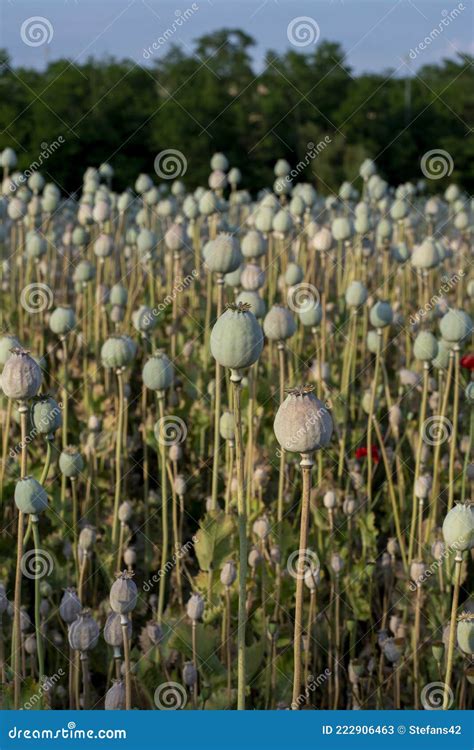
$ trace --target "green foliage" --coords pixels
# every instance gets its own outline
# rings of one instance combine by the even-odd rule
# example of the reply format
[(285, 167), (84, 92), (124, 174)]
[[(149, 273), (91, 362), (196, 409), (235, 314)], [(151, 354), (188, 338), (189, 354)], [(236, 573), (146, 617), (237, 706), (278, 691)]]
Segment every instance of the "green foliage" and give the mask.
[(231, 535), (234, 529), (234, 521), (222, 511), (214, 514), (208, 513), (200, 522), (200, 527), (196, 534), (197, 540), (195, 546), (196, 555), (198, 559), (201, 571), (208, 571), (211, 569), (218, 570), (221, 565), (229, 554), (231, 550)]
[[(310, 52), (267, 53), (264, 68), (257, 76), (250, 57), (254, 40), (240, 30), (222, 29), (197, 39), (194, 49), (170, 47), (167, 55), (143, 69), (130, 60), (90, 59), (80, 66), (61, 59), (49, 64), (44, 71), (11, 68), (6, 51), (2, 51), (0, 73), (1, 110), (0, 117), (0, 147), (21, 145), (18, 168), (25, 169), (38, 158), (42, 143), (50, 143), (62, 135), (65, 143), (43, 164), (42, 171), (68, 192), (79, 190), (85, 165), (111, 161), (115, 170), (114, 183), (119, 190), (132, 183), (138, 171), (151, 172), (155, 155), (165, 148), (177, 148), (184, 153), (189, 166), (184, 180), (190, 188), (207, 182), (210, 156), (217, 151), (225, 151), (232, 165), (242, 169), (246, 187), (252, 189), (273, 183), (273, 164), (280, 155), (295, 164), (305, 157), (309, 142), (316, 144), (329, 135), (330, 143), (306, 167), (300, 178), (313, 181), (322, 193), (335, 188), (344, 180), (356, 177), (358, 166), (365, 156), (375, 157), (384, 176), (393, 182), (421, 178), (419, 156), (434, 147), (447, 150), (455, 161), (452, 179), (472, 190), (474, 179), (474, 147), (466, 137), (474, 103), (472, 56), (458, 54), (456, 59), (422, 67), (414, 79), (391, 76), (390, 71), (353, 76), (340, 44), (323, 40)], [(430, 189), (444, 187), (436, 182)]]

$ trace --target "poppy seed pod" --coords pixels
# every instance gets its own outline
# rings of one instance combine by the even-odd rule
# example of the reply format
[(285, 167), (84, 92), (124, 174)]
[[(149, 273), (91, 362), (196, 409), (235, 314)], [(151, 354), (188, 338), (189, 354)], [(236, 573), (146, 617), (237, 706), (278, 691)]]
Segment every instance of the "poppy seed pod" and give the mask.
[(417, 269), (425, 271), (436, 267), (439, 263), (440, 259), (436, 244), (432, 238), (426, 238), (421, 244), (415, 247), (412, 253), (410, 261), (412, 266)]
[(62, 474), (67, 477), (73, 479), (77, 478), (80, 475), (84, 468), (84, 461), (81, 454), (74, 447), (70, 446), (60, 453), (59, 462), (59, 467)]
[(390, 407), (389, 412), (389, 423), (392, 429), (397, 430), (400, 426), (402, 422), (402, 411), (398, 405), (395, 404)]
[(1, 378), (2, 389), (8, 398), (23, 401), (34, 397), (38, 392), (42, 382), (42, 374), (41, 369), (37, 362), (31, 357), (28, 351), (20, 348), (12, 348), (11, 355), (5, 362)]
[(415, 482), (414, 491), (415, 496), (419, 499), (427, 499), (429, 495), (432, 484), (430, 475), (424, 475), (417, 478)]
[(243, 269), (240, 276), (240, 283), (243, 289), (247, 291), (256, 291), (262, 287), (265, 281), (265, 275), (258, 265), (254, 264), (248, 264)]
[(142, 371), (142, 379), (145, 386), (151, 390), (158, 391), (165, 391), (172, 385), (174, 377), (174, 368), (172, 363), (164, 352), (158, 350), (145, 364)]
[(328, 445), (330, 441), (333, 429), (333, 424), (331, 415), (324, 404), (316, 398), (312, 391), (312, 387), (301, 387), (290, 390), (286, 398), (278, 409), (274, 422), (274, 432), (279, 443), (284, 450), (303, 454), (310, 453)]
[(290, 310), (282, 305), (274, 304), (265, 317), (263, 324), (263, 330), (265, 335), (269, 340), (278, 341), (284, 341), (294, 335), (296, 331), (296, 322)]
[[(107, 644), (113, 647), (121, 647), (123, 644), (123, 635), (121, 621), (121, 614), (112, 611), (109, 615), (104, 626), (104, 632), (103, 630), (104, 639)], [(132, 634), (132, 624), (129, 620), (127, 624), (128, 637), (130, 638)]]
[(124, 308), (127, 304), (128, 298), (128, 292), (126, 288), (120, 284), (116, 284), (111, 287), (109, 298), (110, 304), (119, 306)]
[(120, 680), (114, 680), (112, 685), (107, 692), (105, 696), (104, 705), (104, 710), (125, 710), (126, 706), (126, 692), (124, 682)]
[(348, 307), (358, 307), (362, 305), (366, 302), (368, 295), (367, 289), (364, 283), (359, 281), (352, 281), (349, 285), (346, 291), (345, 296), (346, 303)]
[(70, 307), (66, 306), (58, 306), (51, 315), (49, 319), (49, 326), (52, 332), (60, 336), (64, 336), (75, 328), (76, 324), (76, 318), (74, 310)]
[(385, 301), (377, 301), (370, 310), (370, 315), (369, 315), (371, 324), (376, 328), (382, 328), (390, 325), (393, 319), (393, 312), (389, 303)]
[(394, 537), (392, 537), (388, 539), (387, 544), (387, 551), (392, 557), (396, 557), (396, 556), (399, 552), (399, 545), (397, 539)]
[(96, 257), (103, 260), (111, 255), (113, 248), (113, 240), (111, 236), (107, 234), (100, 234), (97, 238), (94, 243), (94, 253)]
[(153, 329), (156, 322), (156, 317), (151, 309), (144, 305), (142, 305), (132, 313), (132, 323), (136, 331), (141, 333), (145, 333)]
[(186, 607), (186, 611), (188, 616), (191, 620), (195, 621), (199, 620), (202, 616), (204, 612), (204, 601), (200, 594), (194, 592), (191, 596), (187, 603)]
[(344, 499), (343, 506), (343, 511), (345, 515), (350, 516), (355, 512), (356, 508), (356, 502), (354, 497), (350, 495)]
[(16, 337), (12, 335), (5, 335), (0, 338), (0, 367), (3, 367), (8, 359), (12, 356), (10, 351), (13, 349), (21, 349), (20, 345)]
[[(291, 231), (293, 225), (293, 221), (289, 212), (284, 209), (280, 209), (274, 216), (272, 222), (272, 228), (274, 232), (281, 235), (285, 235)], [(284, 187), (290, 187), (284, 182), (279, 184)]]
[(34, 231), (30, 231), (27, 235), (26, 240), (26, 252), (28, 257), (32, 259), (37, 259), (41, 257), (46, 253), (47, 245), (45, 238), (41, 236), (38, 232)]
[(462, 310), (456, 309), (451, 309), (442, 318), (439, 325), (442, 336), (445, 341), (452, 343), (459, 343), (470, 336), (473, 328), (472, 321), (469, 315)]
[(413, 560), (410, 567), (410, 577), (412, 581), (418, 584), (423, 582), (424, 577), (426, 573), (426, 566), (424, 562), (420, 560)]
[(344, 562), (341, 556), (337, 553), (332, 553), (330, 560), (330, 566), (334, 573), (338, 576), (342, 571), (344, 566)]
[(323, 313), (321, 305), (315, 300), (311, 303), (308, 299), (308, 304), (305, 303), (298, 313), (299, 318), (303, 326), (313, 328), (321, 323)]
[(123, 555), (123, 559), (125, 564), (129, 568), (133, 567), (136, 563), (137, 556), (134, 547), (127, 547), (124, 551)]
[(298, 284), (303, 281), (304, 275), (303, 270), (297, 263), (293, 262), (289, 262), (286, 269), (284, 276), (284, 280), (286, 285), (293, 286)]
[(474, 545), (474, 506), (458, 503), (448, 512), (444, 520), (442, 530), (445, 543), (447, 547), (460, 551), (470, 550)]
[(76, 620), (82, 609), (82, 605), (74, 588), (66, 588), (65, 590), (59, 606), (59, 612), (62, 619), (66, 624), (70, 624)]
[(211, 189), (216, 191), (223, 190), (226, 186), (227, 182), (227, 178), (224, 172), (220, 170), (214, 170), (210, 175), (208, 180), (208, 184)]
[(146, 633), (152, 644), (155, 645), (159, 644), (163, 638), (163, 631), (160, 625), (156, 622), (152, 620), (152, 621), (147, 622), (146, 627)]
[(109, 337), (102, 346), (101, 351), (101, 357), (102, 365), (106, 368), (118, 369), (129, 366), (134, 356), (134, 353), (131, 346), (128, 337), (119, 335)]
[(399, 641), (402, 639), (387, 638), (383, 641), (382, 648), (383, 652), (388, 661), (392, 663), (397, 663), (401, 659), (402, 653), (402, 643)]
[(118, 516), (120, 521), (126, 523), (131, 519), (133, 513), (133, 509), (131, 503), (127, 501), (120, 504), (118, 511)]
[(204, 262), (209, 271), (220, 274), (226, 274), (235, 271), (240, 265), (242, 261), (242, 256), (237, 239), (232, 234), (222, 233), (217, 236), (216, 239), (208, 241), (203, 250)]
[(164, 238), (165, 244), (168, 249), (173, 252), (178, 252), (183, 248), (184, 244), (184, 230), (183, 225), (175, 223), (169, 228), (165, 234)]
[(223, 586), (229, 587), (235, 582), (237, 575), (237, 570), (234, 562), (232, 560), (225, 562), (222, 567), (220, 575), (220, 580)]
[(93, 265), (87, 260), (82, 260), (76, 267), (73, 274), (73, 281), (78, 282), (82, 285), (93, 280), (95, 276), (95, 270)]
[(19, 511), (26, 514), (36, 515), (46, 510), (48, 503), (48, 499), (47, 494), (43, 486), (33, 477), (24, 477), (16, 482), (14, 494), (15, 503)]
[(267, 248), (267, 243), (262, 233), (257, 230), (251, 230), (242, 239), (241, 247), (242, 255), (246, 258), (250, 258), (255, 259), (265, 255)]
[(224, 172), (228, 171), (229, 163), (227, 158), (222, 152), (217, 152), (211, 157), (210, 165), (212, 170), (218, 170)]
[(79, 534), (78, 543), (79, 548), (85, 552), (90, 552), (93, 548), (95, 544), (96, 540), (96, 530), (90, 525), (85, 525), (81, 530)]
[(319, 231), (316, 232), (313, 238), (312, 243), (314, 249), (319, 252), (327, 252), (331, 249), (333, 242), (333, 238), (330, 229), (326, 227), (322, 227)]
[(132, 579), (132, 574), (125, 571), (120, 574), (112, 585), (109, 597), (111, 607), (114, 612), (121, 614), (126, 614), (132, 611), (135, 607), (137, 602), (138, 592), (137, 586)]
[(256, 318), (261, 319), (266, 315), (266, 305), (264, 299), (255, 291), (245, 291), (240, 292), (236, 299), (236, 304), (248, 305), (250, 311), (254, 314)]
[(61, 409), (58, 403), (52, 398), (48, 396), (40, 396), (33, 402), (30, 413), (31, 422), (35, 430), (39, 433), (45, 435), (49, 435), (55, 432), (62, 424), (62, 418)]
[(254, 315), (249, 309), (247, 305), (239, 303), (238, 305), (232, 305), (218, 318), (211, 332), (210, 343), (212, 355), (222, 366), (237, 370), (248, 368), (258, 359), (263, 348), (263, 335), (262, 330)]
[(457, 625), (457, 640), (459, 648), (466, 654), (470, 655), (474, 654), (474, 614), (470, 613), (462, 613), (459, 618)]
[(233, 412), (226, 410), (221, 414), (219, 422), (219, 428), (220, 434), (223, 440), (233, 441), (235, 436), (235, 420)]
[(267, 516), (263, 516), (255, 521), (252, 528), (254, 533), (258, 538), (262, 540), (266, 538), (270, 531), (270, 525)]
[(428, 331), (421, 331), (415, 339), (413, 351), (415, 358), (424, 362), (428, 362), (434, 359), (438, 353), (438, 343), (433, 334)]
[(88, 609), (84, 609), (74, 621), (69, 625), (68, 632), (68, 639), (70, 647), (74, 650), (83, 653), (93, 649), (97, 644), (99, 638), (100, 632), (99, 626), (92, 616)]
[(331, 231), (332, 235), (336, 241), (343, 241), (347, 240), (351, 237), (352, 233), (352, 226), (350, 220), (345, 217), (338, 217), (333, 220), (331, 227)]
[(311, 563), (310, 566), (305, 569), (304, 574), (304, 582), (307, 587), (310, 591), (314, 591), (320, 583), (320, 565)]
[(188, 687), (192, 687), (196, 684), (198, 676), (196, 667), (194, 666), (193, 662), (189, 661), (184, 663), (183, 668), (183, 680), (184, 684)]
[(334, 490), (328, 490), (324, 495), (323, 499), (323, 503), (326, 509), (333, 509), (336, 507), (337, 503), (337, 496)]
[(248, 563), (249, 567), (253, 569), (257, 567), (262, 561), (262, 556), (259, 549), (256, 547), (252, 547), (248, 555)]

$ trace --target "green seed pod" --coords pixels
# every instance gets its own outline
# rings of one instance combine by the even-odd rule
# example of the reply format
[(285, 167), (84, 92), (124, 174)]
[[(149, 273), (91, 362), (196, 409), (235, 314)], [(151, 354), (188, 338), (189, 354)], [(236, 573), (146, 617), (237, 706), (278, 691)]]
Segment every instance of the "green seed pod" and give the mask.
[(112, 585), (109, 597), (111, 607), (114, 612), (121, 614), (126, 614), (132, 611), (136, 606), (138, 595), (138, 590), (136, 585), (132, 579), (132, 574), (125, 571), (120, 574)]
[(263, 350), (263, 335), (262, 330), (256, 318), (246, 305), (239, 304), (231, 306), (219, 317), (212, 330), (210, 340), (210, 344), (212, 355), (222, 366), (237, 370), (248, 368), (257, 360)]
[(414, 248), (411, 258), (411, 263), (413, 267), (422, 270), (428, 270), (434, 268), (438, 265), (440, 260), (436, 244), (432, 238), (426, 238), (422, 243)]
[(109, 300), (110, 304), (115, 305), (122, 307), (126, 307), (128, 300), (128, 292), (126, 288), (120, 284), (116, 283), (110, 290)]
[(381, 328), (391, 325), (393, 318), (393, 312), (389, 303), (385, 301), (377, 301), (370, 310), (370, 321), (373, 326), (377, 328)]
[(87, 260), (81, 260), (76, 267), (73, 274), (73, 281), (78, 283), (83, 284), (87, 283), (93, 280), (95, 276), (95, 270), (93, 265)]
[(434, 359), (438, 353), (438, 342), (432, 333), (428, 331), (421, 331), (416, 337), (413, 350), (415, 358), (424, 362), (428, 362)]
[(388, 219), (382, 219), (377, 225), (376, 230), (376, 234), (378, 242), (379, 241), (387, 240), (391, 238), (392, 232), (392, 222)]
[(108, 257), (112, 254), (113, 248), (113, 239), (110, 235), (102, 233), (97, 238), (94, 243), (94, 254), (100, 259), (104, 259)]
[(255, 215), (255, 226), (256, 230), (257, 230), (265, 235), (270, 233), (272, 230), (274, 211), (272, 207), (268, 206), (261, 206), (257, 211)]
[(219, 203), (218, 199), (216, 195), (213, 191), (209, 190), (204, 192), (204, 193), (199, 200), (199, 209), (200, 213), (204, 216), (209, 216), (217, 212)]
[(241, 249), (242, 253), (245, 258), (257, 258), (265, 255), (267, 248), (267, 244), (263, 235), (258, 230), (251, 230), (242, 238)]
[(260, 320), (266, 315), (266, 307), (265, 300), (255, 291), (245, 291), (240, 292), (236, 299), (236, 304), (250, 305), (250, 311)]
[(93, 618), (89, 610), (84, 609), (74, 622), (69, 625), (68, 632), (68, 636), (69, 644), (73, 650), (79, 651), (83, 653), (93, 649), (97, 644), (99, 638), (100, 632), (99, 626)]
[(235, 421), (233, 412), (226, 410), (221, 414), (219, 422), (219, 428), (220, 434), (223, 440), (233, 441), (235, 436)]
[(353, 232), (353, 228), (349, 219), (345, 217), (338, 217), (333, 220), (331, 227), (331, 233), (335, 240), (339, 242), (347, 240), (351, 237)]
[(248, 264), (241, 269), (240, 279), (240, 283), (243, 289), (247, 291), (258, 291), (263, 285), (265, 281), (265, 274), (257, 264)]
[(203, 252), (205, 264), (208, 270), (215, 273), (226, 274), (236, 270), (240, 265), (242, 261), (242, 256), (237, 239), (230, 234), (221, 233), (215, 239), (206, 243)]
[(470, 655), (474, 654), (474, 614), (470, 613), (464, 613), (459, 616), (457, 627), (457, 640), (459, 648), (466, 654)]
[(138, 177), (135, 183), (135, 191), (139, 194), (145, 193), (153, 187), (153, 183), (151, 179), (148, 174), (141, 173)]
[(288, 175), (291, 169), (289, 163), (284, 159), (278, 159), (274, 167), (274, 173), (276, 177), (284, 177)]
[(290, 390), (286, 398), (278, 409), (274, 422), (274, 432), (279, 443), (284, 450), (303, 454), (310, 453), (328, 445), (330, 441), (333, 429), (333, 424), (331, 415), (324, 404), (315, 397), (311, 387), (301, 387)]
[(362, 305), (366, 302), (368, 294), (367, 289), (364, 283), (356, 280), (350, 283), (346, 291), (345, 296), (346, 303), (348, 307), (358, 307)]
[(62, 619), (66, 624), (70, 624), (76, 620), (82, 610), (82, 606), (75, 589), (73, 588), (66, 588), (65, 590), (59, 606), (59, 612)]
[(232, 560), (225, 562), (222, 567), (220, 575), (220, 580), (223, 586), (230, 587), (235, 582), (237, 575), (237, 570), (234, 562)]
[(463, 551), (471, 549), (474, 545), (474, 507), (469, 505), (458, 503), (449, 511), (444, 520), (442, 529), (444, 538), (447, 548), (452, 548), (456, 550)]
[(46, 252), (47, 248), (47, 243), (44, 237), (36, 231), (29, 231), (26, 237), (26, 253), (29, 259), (38, 259), (42, 257)]
[(274, 232), (281, 234), (286, 234), (290, 232), (293, 226), (293, 221), (289, 212), (284, 209), (280, 209), (274, 216), (272, 222), (272, 228)]
[(151, 309), (144, 305), (142, 305), (132, 313), (132, 323), (135, 329), (136, 330), (141, 333), (146, 333), (154, 328), (156, 321), (156, 317)]
[(442, 641), (437, 641), (432, 644), (432, 653), (434, 658), (437, 663), (441, 663), (443, 659), (444, 653), (444, 645)]
[[(104, 632), (103, 630), (104, 639), (108, 645), (117, 648), (121, 647), (123, 644), (123, 635), (121, 623), (121, 615), (116, 612), (109, 613), (109, 615), (104, 626)], [(129, 620), (127, 624), (127, 629), (129, 638), (132, 636), (132, 624)]]
[(229, 171), (228, 176), (228, 180), (229, 184), (235, 188), (241, 181), (242, 177), (241, 173), (239, 169), (235, 167), (234, 167)]
[(21, 479), (16, 483), (14, 495), (15, 503), (19, 511), (25, 514), (37, 515), (46, 510), (48, 503), (48, 499), (47, 494), (43, 486), (33, 477), (26, 477)]
[(11, 335), (5, 335), (0, 338), (0, 367), (3, 367), (8, 359), (11, 357), (11, 349), (19, 349), (21, 348), (20, 344), (15, 336)]
[(110, 687), (105, 696), (104, 703), (104, 710), (117, 710), (121, 711), (126, 709), (126, 692), (124, 682), (121, 680), (113, 680), (112, 686)]
[(73, 330), (76, 325), (76, 318), (74, 310), (70, 307), (66, 306), (58, 306), (53, 312), (50, 317), (49, 322), (50, 329), (56, 334), (60, 336), (63, 336)]
[(316, 232), (311, 243), (316, 251), (326, 253), (330, 250), (333, 243), (333, 237), (330, 230), (326, 227), (322, 227), (319, 231)]
[(228, 170), (229, 165), (228, 160), (224, 154), (220, 152), (218, 152), (213, 155), (211, 159), (210, 164), (212, 170), (219, 170), (225, 172)]
[(298, 315), (301, 322), (303, 326), (312, 328), (320, 324), (322, 319), (323, 313), (321, 305), (315, 300), (308, 306), (305, 303), (299, 311), (298, 309)]
[(89, 553), (94, 547), (96, 540), (96, 531), (94, 527), (88, 524), (82, 528), (79, 534), (78, 543), (78, 547), (84, 552)]
[(137, 236), (136, 241), (137, 249), (141, 257), (153, 254), (156, 247), (157, 241), (156, 235), (152, 231), (145, 228), (142, 228)]
[(437, 354), (434, 359), (433, 357), (432, 364), (436, 369), (447, 369), (449, 362), (449, 350), (446, 346), (443, 340), (438, 340), (438, 349)]
[(187, 603), (186, 608), (188, 617), (193, 621), (198, 621), (202, 616), (204, 612), (204, 600), (199, 593), (193, 593)]
[(359, 175), (365, 180), (367, 180), (371, 177), (376, 174), (376, 166), (373, 160), (369, 158), (365, 158), (360, 166), (359, 171)]
[(268, 311), (263, 323), (263, 330), (265, 335), (269, 340), (278, 341), (284, 341), (294, 335), (296, 331), (296, 322), (290, 310), (282, 305), (276, 304)]
[(52, 398), (48, 396), (40, 396), (33, 402), (30, 413), (31, 421), (34, 429), (40, 434), (49, 435), (55, 432), (62, 425), (62, 418), (61, 409), (58, 403)]
[(117, 335), (108, 338), (101, 347), (101, 357), (102, 365), (107, 368), (117, 369), (128, 366), (134, 358), (131, 341), (128, 337)]
[(462, 310), (456, 309), (451, 309), (442, 318), (439, 325), (443, 339), (450, 343), (460, 343), (471, 335), (473, 326), (470, 316)]
[(402, 264), (406, 262), (410, 257), (410, 252), (406, 243), (404, 242), (399, 242), (394, 245), (391, 249), (391, 254), (393, 258), (397, 263)]
[(284, 280), (287, 285), (292, 286), (298, 284), (302, 281), (304, 277), (304, 273), (301, 267), (297, 263), (289, 262), (284, 276)]
[(375, 354), (382, 351), (383, 341), (382, 337), (375, 331), (372, 330), (367, 333), (367, 347), (369, 351), (373, 354)]
[(61, 452), (59, 459), (59, 467), (62, 474), (69, 478), (77, 478), (84, 469), (84, 461), (81, 455), (76, 448), (69, 446)]
[(185, 241), (184, 228), (182, 224), (175, 223), (166, 231), (164, 238), (165, 244), (168, 249), (173, 252), (177, 252), (183, 249)]
[(194, 666), (193, 662), (189, 661), (184, 663), (183, 668), (183, 682), (186, 687), (191, 688), (196, 684), (198, 676), (196, 667)]
[(21, 401), (33, 398), (38, 392), (42, 382), (42, 371), (35, 359), (31, 357), (28, 351), (20, 348), (12, 348), (11, 355), (6, 361), (3, 370), (1, 381), (2, 387), (5, 394), (8, 398)]
[(151, 390), (158, 391), (165, 391), (172, 385), (174, 377), (174, 367), (165, 353), (159, 350), (146, 362), (142, 372), (142, 379), (145, 386)]

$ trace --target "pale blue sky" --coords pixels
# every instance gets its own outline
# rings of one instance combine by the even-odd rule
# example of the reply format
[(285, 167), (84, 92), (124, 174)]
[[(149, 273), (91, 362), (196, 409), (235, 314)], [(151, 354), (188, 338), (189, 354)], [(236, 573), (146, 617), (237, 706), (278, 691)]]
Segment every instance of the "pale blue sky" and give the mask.
[[(190, 17), (178, 29), (174, 23), (177, 16), (193, 6), (192, 0), (46, 0), (1, 0), (1, 30), (0, 45), (7, 48), (15, 65), (43, 67), (46, 61), (65, 56), (81, 62), (91, 55), (98, 58), (108, 55), (131, 58), (142, 64), (147, 64), (142, 53), (168, 29), (172, 31), (171, 40), (189, 49), (196, 37), (225, 26), (241, 28), (257, 40), (254, 56), (255, 64), (260, 67), (266, 49), (282, 51), (290, 47), (287, 34), (288, 25), (295, 17), (307, 16), (317, 22), (321, 38), (341, 42), (347, 54), (347, 59), (356, 72), (385, 70), (399, 67), (403, 58), (430, 34), (455, 7), (462, 10), (410, 63), (413, 70), (446, 57), (454, 57), (457, 50), (473, 54), (473, 2), (469, 0), (459, 3), (452, 0), (227, 0), (196, 0)], [(26, 45), (21, 37), (21, 27), (24, 21), (33, 16), (42, 16), (48, 20), (53, 31), (51, 42), (37, 47)], [(159, 57), (165, 55), (169, 42), (164, 42), (154, 54)]]

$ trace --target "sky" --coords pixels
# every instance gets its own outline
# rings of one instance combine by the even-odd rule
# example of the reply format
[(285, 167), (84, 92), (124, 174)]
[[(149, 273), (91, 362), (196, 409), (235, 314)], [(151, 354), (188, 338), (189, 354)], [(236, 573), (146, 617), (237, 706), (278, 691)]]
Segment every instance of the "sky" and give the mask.
[[(412, 70), (448, 57), (454, 58), (457, 50), (474, 54), (472, 0), (370, 0), (194, 0), (46, 0), (0, 0), (0, 46), (7, 48), (14, 65), (43, 68), (47, 62), (64, 56), (80, 63), (91, 56), (99, 58), (109, 55), (130, 58), (143, 65), (151, 65), (154, 59), (164, 56), (172, 43), (180, 44), (189, 52), (196, 37), (223, 27), (241, 28), (256, 40), (253, 56), (257, 70), (262, 67), (265, 51), (269, 49), (280, 52), (293, 48), (303, 52), (311, 50), (321, 39), (340, 42), (355, 73), (403, 68), (402, 59), (408, 61)], [(38, 17), (43, 43), (35, 44), (39, 38), (30, 29), (33, 17)]]

